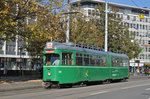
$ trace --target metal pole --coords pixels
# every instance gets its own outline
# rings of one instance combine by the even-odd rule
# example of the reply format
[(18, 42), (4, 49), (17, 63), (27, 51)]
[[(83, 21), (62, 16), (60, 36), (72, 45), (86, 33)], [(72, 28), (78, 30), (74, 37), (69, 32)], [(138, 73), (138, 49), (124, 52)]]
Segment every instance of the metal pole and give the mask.
[(107, 46), (108, 42), (108, 27), (106, 26), (108, 26), (107, 22), (108, 20), (107, 7), (107, 1), (104, 3), (106, 3), (105, 10), (105, 52), (107, 52), (108, 48), (108, 44)]
[[(70, 19), (70, 15), (69, 13), (67, 17), (67, 26), (66, 39), (66, 43), (69, 43), (69, 23)], [(70, 12), (70, 5), (68, 8), (68, 13)], [(68, 1), (68, 6), (69, 4), (69, 0)]]
[(22, 76), (22, 65), (21, 62), (22, 64), (21, 60), (22, 62), (21, 56), (22, 48), (20, 46), (19, 50), (20, 48), (20, 76)]

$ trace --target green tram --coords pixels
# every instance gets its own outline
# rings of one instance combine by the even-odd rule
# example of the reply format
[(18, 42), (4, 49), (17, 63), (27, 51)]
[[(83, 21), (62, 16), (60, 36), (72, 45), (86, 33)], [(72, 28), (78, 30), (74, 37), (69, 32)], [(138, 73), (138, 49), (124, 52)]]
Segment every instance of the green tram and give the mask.
[(101, 51), (99, 48), (84, 45), (71, 43), (63, 43), (51, 42), (47, 42), (46, 46), (44, 49), (44, 54), (43, 59), (44, 63), (43, 68), (43, 84), (45, 88), (49, 87), (54, 84), (59, 85), (57, 86), (64, 85), (72, 85), (78, 83), (84, 83), (96, 81), (107, 81), (119, 79), (119, 80), (123, 79), (127, 79), (129, 76), (129, 60), (127, 55), (114, 53)]

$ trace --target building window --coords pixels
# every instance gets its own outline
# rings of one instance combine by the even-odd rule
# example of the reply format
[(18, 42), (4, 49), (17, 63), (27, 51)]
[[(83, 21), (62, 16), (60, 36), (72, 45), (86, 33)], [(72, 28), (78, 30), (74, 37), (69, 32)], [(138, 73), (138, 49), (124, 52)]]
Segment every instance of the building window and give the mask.
[(92, 15), (95, 15), (96, 11), (95, 13), (95, 10), (92, 10)]
[(134, 16), (133, 19), (133, 21), (136, 21), (136, 16)]
[(127, 20), (130, 20), (130, 16), (128, 14), (127, 16)]
[(146, 18), (146, 22), (148, 22), (148, 18)]
[(127, 23), (127, 27), (129, 28), (129, 23)]
[(149, 39), (148, 44), (150, 44), (150, 40)]
[(148, 55), (148, 59), (150, 59), (150, 55)]
[(149, 50), (148, 52), (150, 52), (150, 47)]
[(146, 25), (145, 24), (145, 29), (148, 30), (148, 26)]
[(118, 14), (118, 18), (120, 18), (120, 14)]
[(137, 24), (137, 29), (139, 29), (139, 24)]
[(142, 25), (140, 23), (140, 29), (142, 29)]
[(143, 39), (143, 44), (144, 46), (145, 42)]
[(139, 32), (137, 32), (137, 36), (139, 36)]
[(130, 25), (130, 28), (132, 28), (132, 22)]
[(145, 29), (145, 25), (143, 25), (143, 31)]
[(92, 14), (91, 9), (88, 9), (88, 15), (91, 15)]
[(136, 28), (136, 24), (133, 24), (133, 28)]
[(146, 47), (145, 49), (147, 50), (144, 52), (148, 52), (148, 48)]

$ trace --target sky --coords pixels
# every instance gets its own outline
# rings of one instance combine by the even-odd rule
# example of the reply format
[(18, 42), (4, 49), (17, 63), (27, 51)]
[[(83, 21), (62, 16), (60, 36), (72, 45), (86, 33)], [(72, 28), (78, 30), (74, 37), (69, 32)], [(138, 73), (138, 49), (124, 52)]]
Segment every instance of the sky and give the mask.
[[(146, 7), (150, 9), (150, 0), (107, 0), (108, 2), (117, 3), (125, 5), (128, 5), (138, 7)], [(74, 1), (78, 1), (76, 0), (71, 0)], [(101, 0), (104, 1), (106, 0)]]

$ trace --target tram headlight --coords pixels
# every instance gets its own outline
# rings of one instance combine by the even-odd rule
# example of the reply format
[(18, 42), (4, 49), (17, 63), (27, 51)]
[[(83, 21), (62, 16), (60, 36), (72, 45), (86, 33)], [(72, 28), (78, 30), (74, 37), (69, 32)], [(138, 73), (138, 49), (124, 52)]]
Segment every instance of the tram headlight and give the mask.
[(51, 76), (51, 74), (52, 73), (48, 72), (48, 76)]

